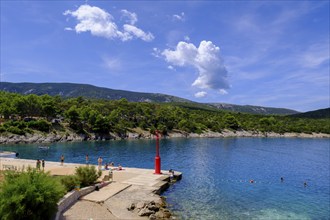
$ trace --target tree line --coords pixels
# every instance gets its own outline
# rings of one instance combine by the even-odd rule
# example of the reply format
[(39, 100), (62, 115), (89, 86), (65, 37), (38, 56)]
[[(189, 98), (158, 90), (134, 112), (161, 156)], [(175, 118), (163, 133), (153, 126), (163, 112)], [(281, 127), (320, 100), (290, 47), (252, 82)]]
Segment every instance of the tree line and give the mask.
[(111, 132), (123, 137), (132, 129), (137, 128), (152, 132), (158, 130), (165, 135), (170, 131), (177, 130), (189, 133), (202, 133), (206, 131), (222, 132), (226, 129), (233, 130), (243, 130), (261, 132), (271, 132), (282, 133), (287, 132), (310, 133), (314, 132), (319, 133), (330, 133), (330, 118), (320, 119), (297, 118), (288, 116), (273, 116), (256, 115), (244, 113), (236, 113), (222, 110), (202, 109), (192, 105), (186, 105), (175, 103), (158, 103), (136, 102), (129, 102), (125, 99), (113, 100), (88, 99), (81, 97), (66, 99), (59, 96), (39, 95), (23, 95), (14, 93), (0, 92), (0, 114), (1, 118), (0, 133), (8, 132), (22, 135), (28, 133), (32, 133), (37, 130), (41, 132), (51, 132), (57, 129), (65, 130), (67, 127), (73, 130), (77, 133), (94, 133), (107, 134)]

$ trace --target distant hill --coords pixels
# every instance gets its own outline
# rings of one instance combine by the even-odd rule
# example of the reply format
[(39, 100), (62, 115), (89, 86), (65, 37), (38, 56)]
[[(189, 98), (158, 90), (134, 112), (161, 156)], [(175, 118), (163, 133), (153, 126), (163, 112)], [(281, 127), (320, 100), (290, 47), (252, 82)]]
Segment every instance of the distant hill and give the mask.
[(110, 89), (86, 84), (64, 83), (18, 83), (2, 82), (0, 90), (3, 91), (12, 92), (22, 94), (31, 94), (42, 95), (47, 94), (53, 96), (58, 95), (65, 98), (72, 98), (81, 96), (86, 98), (97, 99), (117, 100), (124, 98), (131, 102), (147, 102), (170, 103), (187, 108), (209, 110), (213, 111), (222, 110), (237, 112), (256, 114), (271, 115), (271, 114), (278, 115), (289, 115), (298, 113), (297, 111), (281, 108), (275, 108), (245, 105), (244, 106), (231, 104), (219, 103), (199, 103), (178, 97), (164, 94), (154, 93), (145, 93)]
[(213, 106), (219, 109), (237, 112), (241, 112), (253, 114), (272, 115), (287, 115), (296, 114), (299, 112), (294, 110), (282, 108), (264, 107), (260, 106), (244, 105), (239, 105), (223, 103), (209, 103), (209, 105)]
[(31, 94), (42, 95), (47, 94), (53, 96), (58, 95), (65, 98), (69, 98), (82, 96), (87, 98), (98, 99), (118, 100), (125, 97), (128, 101), (135, 102), (192, 102), (189, 100), (169, 95), (154, 93), (144, 93), (110, 89), (86, 84), (62, 83), (16, 83), (2, 82), (1, 89), (2, 91), (13, 92), (23, 94)]
[(306, 118), (319, 119), (330, 118), (330, 108), (324, 108), (326, 109), (321, 109), (307, 112), (303, 113), (302, 113), (291, 115), (291, 117)]

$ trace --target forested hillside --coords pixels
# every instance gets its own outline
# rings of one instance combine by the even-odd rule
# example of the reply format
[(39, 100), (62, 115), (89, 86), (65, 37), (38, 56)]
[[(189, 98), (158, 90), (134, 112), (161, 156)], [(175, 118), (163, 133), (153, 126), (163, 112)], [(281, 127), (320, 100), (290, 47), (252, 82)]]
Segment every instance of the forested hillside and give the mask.
[(63, 98), (76, 98), (80, 96), (90, 99), (95, 99), (118, 100), (124, 98), (131, 102), (145, 102), (168, 103), (176, 103), (176, 105), (189, 106), (194, 108), (211, 109), (217, 110), (218, 109), (246, 113), (266, 115), (288, 115), (298, 113), (298, 112), (290, 109), (265, 107), (248, 105), (238, 105), (222, 103), (200, 103), (177, 97), (164, 94), (154, 93), (144, 93), (128, 91), (109, 89), (86, 84), (64, 83), (18, 83), (2, 82), (0, 85), (0, 90), (3, 91), (12, 92), (26, 95), (30, 94), (43, 95), (47, 94), (53, 96), (58, 95)]
[(330, 108), (324, 108), (326, 109), (321, 109), (313, 111), (291, 115), (293, 117), (302, 118), (306, 118), (319, 119), (330, 118)]
[(222, 132), (224, 129), (268, 132), (271, 131), (278, 133), (291, 132), (300, 132), (309, 133), (313, 132), (330, 133), (330, 119), (316, 119), (294, 118), (286, 116), (266, 116), (228, 112), (220, 110), (213, 110), (193, 108), (177, 106), (173, 103), (159, 103), (129, 102), (125, 99), (111, 101), (86, 99), (82, 97), (67, 99), (63, 99), (59, 96), (54, 96), (44, 95), (40, 96), (34, 95), (22, 95), (14, 93), (0, 92), (0, 109), (1, 121), (0, 132), (4, 134), (7, 133), (22, 134), (37, 132), (60, 132), (70, 129), (77, 133), (81, 134), (98, 133), (103, 134), (114, 133), (123, 138), (131, 129), (138, 128), (153, 133), (156, 129), (165, 134), (170, 131), (177, 130), (192, 133), (202, 133), (206, 131)]
[(122, 98), (125, 98), (130, 101), (135, 102), (192, 102), (182, 98), (163, 94), (151, 93), (144, 93), (128, 91), (121, 90), (117, 90), (90, 85), (86, 84), (64, 83), (16, 83), (2, 82), (1, 89), (3, 91), (12, 92), (22, 94), (30, 94), (43, 95), (47, 94), (53, 96), (59, 95), (64, 98), (73, 98), (81, 96), (88, 98), (95, 99), (118, 100)]

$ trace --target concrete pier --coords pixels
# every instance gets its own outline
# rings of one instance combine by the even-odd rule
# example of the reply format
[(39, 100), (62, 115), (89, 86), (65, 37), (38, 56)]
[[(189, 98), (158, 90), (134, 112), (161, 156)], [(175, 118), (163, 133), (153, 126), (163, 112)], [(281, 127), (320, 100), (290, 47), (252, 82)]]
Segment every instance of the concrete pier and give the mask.
[[(133, 219), (146, 218), (141, 216), (140, 210), (128, 210), (128, 207), (132, 204), (146, 204), (150, 202), (162, 203), (160, 193), (169, 187), (170, 177), (170, 172), (162, 170), (162, 174), (154, 174), (154, 170), (150, 169), (146, 169), (123, 167), (122, 171), (114, 168), (112, 178), (109, 184), (97, 191), (93, 191), (88, 194), (81, 197), (71, 206), (63, 212), (60, 218), (68, 220), (72, 219), (105, 219)], [(53, 175), (70, 175), (75, 173), (75, 169), (80, 166), (86, 166), (85, 164), (65, 163), (62, 165), (58, 162), (45, 161), (45, 171), (49, 171)], [(25, 169), (29, 166), (36, 168), (36, 160), (0, 158), (0, 170), (20, 170)], [(100, 181), (104, 180), (107, 175), (109, 175), (109, 170), (104, 170), (99, 180)], [(175, 171), (174, 174), (174, 179), (178, 180), (182, 178), (182, 173)]]

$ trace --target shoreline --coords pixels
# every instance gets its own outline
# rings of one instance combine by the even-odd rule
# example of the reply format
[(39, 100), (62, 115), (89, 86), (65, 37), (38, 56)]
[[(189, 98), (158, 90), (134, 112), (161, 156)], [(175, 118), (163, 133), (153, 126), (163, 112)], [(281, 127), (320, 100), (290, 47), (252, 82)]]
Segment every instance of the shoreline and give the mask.
[[(149, 133), (148, 131), (137, 130), (135, 131), (128, 132), (124, 138), (114, 134), (103, 135), (99, 135), (93, 134), (88, 136), (86, 135), (73, 133), (57, 134), (50, 133), (46, 134), (39, 133), (33, 134), (22, 135), (8, 134), (0, 136), (0, 144), (32, 144), (36, 143), (45, 144), (60, 142), (66, 142), (89, 141), (102, 141), (126, 139), (126, 140), (137, 139), (155, 139), (155, 136)], [(309, 134), (305, 133), (291, 133), (287, 132), (282, 134), (273, 132), (247, 131), (242, 130), (236, 131), (225, 130), (222, 132), (218, 132), (208, 131), (200, 134), (194, 133), (190, 133), (179, 131), (172, 131), (162, 138), (168, 139), (175, 138), (222, 138), (245, 137), (255, 137), (259, 138), (263, 137), (278, 138), (330, 138), (330, 134), (318, 133), (313, 133)]]

